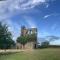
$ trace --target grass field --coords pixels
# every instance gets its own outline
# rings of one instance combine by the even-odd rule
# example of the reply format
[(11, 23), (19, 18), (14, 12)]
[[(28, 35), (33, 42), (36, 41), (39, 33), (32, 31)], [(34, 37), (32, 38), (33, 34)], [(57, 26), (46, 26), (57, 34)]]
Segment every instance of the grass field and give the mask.
[(3, 55), (1, 56), (0, 54), (0, 60), (60, 60), (60, 48), (51, 48), (47, 49), (43, 49), (31, 50), (33, 51), (28, 50), (23, 52), (17, 53), (7, 55)]

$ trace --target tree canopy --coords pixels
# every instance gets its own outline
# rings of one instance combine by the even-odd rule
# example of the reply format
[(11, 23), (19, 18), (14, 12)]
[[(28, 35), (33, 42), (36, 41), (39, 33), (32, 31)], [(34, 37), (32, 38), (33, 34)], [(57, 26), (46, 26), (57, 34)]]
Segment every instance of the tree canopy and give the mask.
[(44, 47), (48, 47), (49, 45), (49, 41), (44, 41), (46, 42), (42, 42), (41, 47), (43, 48)]
[(22, 43), (20, 44), (25, 45), (27, 43), (28, 39), (28, 37), (26, 36), (21, 36), (17, 38), (17, 42)]
[(12, 35), (10, 31), (8, 31), (8, 26), (6, 24), (2, 24), (2, 22), (0, 22), (0, 47), (1, 49), (10, 48), (12, 44), (13, 46), (14, 42), (12, 39)]

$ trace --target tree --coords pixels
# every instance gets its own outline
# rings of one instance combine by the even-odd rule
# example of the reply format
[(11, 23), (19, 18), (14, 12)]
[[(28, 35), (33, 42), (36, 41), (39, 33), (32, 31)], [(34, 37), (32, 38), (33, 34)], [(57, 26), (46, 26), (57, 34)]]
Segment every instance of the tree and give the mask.
[(22, 48), (25, 48), (25, 44), (26, 44), (28, 40), (28, 36), (21, 36), (17, 38), (17, 42), (21, 44), (22, 44)]
[(8, 26), (6, 24), (2, 24), (2, 22), (0, 22), (0, 48), (2, 49), (6, 49), (12, 47), (10, 46), (14, 44), (14, 41), (12, 39), (12, 35), (10, 31), (8, 31)]
[(37, 40), (37, 38), (36, 34), (30, 34), (32, 35), (28, 35), (28, 41), (32, 41), (32, 42)]
[(49, 46), (49, 41), (44, 41), (46, 42), (42, 42), (41, 46), (44, 47), (44, 48)]
[(45, 38), (47, 38), (49, 42), (54, 41), (60, 39), (60, 37), (56, 36), (48, 36)]

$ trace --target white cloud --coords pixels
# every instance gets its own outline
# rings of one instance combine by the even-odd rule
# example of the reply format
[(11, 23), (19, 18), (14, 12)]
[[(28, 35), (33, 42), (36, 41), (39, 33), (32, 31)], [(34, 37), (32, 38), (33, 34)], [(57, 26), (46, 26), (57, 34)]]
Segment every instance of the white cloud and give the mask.
[(43, 17), (45, 19), (51, 16), (55, 16), (56, 17), (60, 15), (59, 13), (50, 13), (52, 14), (48, 14)]
[(27, 24), (30, 28), (36, 28), (37, 26), (34, 22), (32, 18), (28, 16), (24, 16), (24, 18)]
[(4, 2), (0, 2), (1, 3), (0, 6), (3, 6), (8, 8), (9, 9), (10, 7), (11, 10), (18, 9), (26, 9), (31, 8), (31, 7), (39, 4), (42, 3), (46, 2), (46, 0), (7, 0)]
[(46, 0), (7, 0), (5, 1), (1, 1), (0, 4), (0, 16), (4, 16), (7, 15), (7, 16), (16, 12), (16, 11), (20, 11), (30, 9), (36, 6), (37, 5), (41, 4), (42, 3), (46, 2)]
[[(10, 17), (18, 12), (20, 13), (29, 9), (33, 8), (37, 5), (39, 5), (43, 3), (44, 4), (49, 0), (7, 0), (5, 1), (1, 1), (0, 4), (0, 18), (2, 19), (9, 18)], [(48, 7), (48, 5), (45, 6)], [(53, 0), (51, 0), (51, 1), (52, 1)]]
[[(23, 10), (32, 8), (41, 3), (43, 3), (47, 1), (45, 0), (22, 0), (24, 1), (21, 0), (18, 2), (20, 2), (19, 6), (20, 4), (19, 8)], [(24, 3), (22, 2), (27, 1)]]
[(53, 41), (50, 42), (50, 45), (60, 45), (60, 39)]
[[(20, 28), (18, 24), (14, 23), (14, 25), (10, 19), (10, 17), (14, 15), (15, 14), (17, 14), (17, 12), (21, 13), (22, 12), (35, 7), (35, 6), (46, 2), (48, 0), (8, 0), (4, 1), (0, 1), (0, 21), (4, 20), (2, 21), (6, 23), (9, 25), (9, 30), (12, 31), (13, 35), (15, 36), (16, 35), (17, 37), (18, 33), (14, 30), (17, 28), (19, 30), (18, 28)], [(29, 25), (31, 27), (36, 27), (35, 23), (30, 19), (26, 19), (26, 21)], [(45, 18), (47, 17), (49, 16), (45, 16)]]
[(44, 18), (45, 19), (51, 16), (51, 14), (49, 15), (45, 15)]
[(49, 6), (49, 4), (46, 4), (46, 8), (50, 7)]
[(36, 26), (34, 22), (30, 20), (26, 20), (26, 21), (29, 26), (29, 27), (34, 28), (36, 28)]

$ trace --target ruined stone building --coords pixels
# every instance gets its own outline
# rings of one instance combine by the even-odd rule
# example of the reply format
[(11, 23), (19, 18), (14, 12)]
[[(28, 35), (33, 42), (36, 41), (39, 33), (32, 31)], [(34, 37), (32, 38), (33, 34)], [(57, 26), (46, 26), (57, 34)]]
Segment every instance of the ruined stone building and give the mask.
[[(37, 48), (37, 28), (27, 28), (24, 26), (22, 26), (21, 29), (21, 36), (25, 36), (29, 35), (30, 36), (34, 34), (35, 38), (34, 40), (31, 40), (26, 43), (25, 48)], [(21, 48), (21, 44), (18, 43), (19, 47), (20, 48)]]

